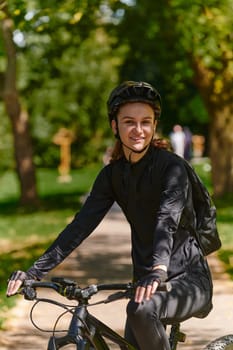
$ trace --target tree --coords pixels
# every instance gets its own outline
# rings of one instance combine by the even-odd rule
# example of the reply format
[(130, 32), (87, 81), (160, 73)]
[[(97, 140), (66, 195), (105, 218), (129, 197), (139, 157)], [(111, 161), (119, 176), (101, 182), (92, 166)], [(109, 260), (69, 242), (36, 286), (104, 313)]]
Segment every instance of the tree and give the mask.
[(19, 178), (19, 182), (21, 187), (21, 194), (20, 201), (22, 205), (31, 205), (36, 206), (38, 203), (38, 199), (36, 187), (35, 171), (32, 154), (32, 144), (29, 130), (28, 115), (26, 109), (22, 107), (22, 106), (16, 84), (17, 80), (16, 76), (17, 74), (17, 63), (15, 45), (13, 41), (13, 22), (9, 15), (6, 3), (3, 3), (1, 10), (2, 17), (1, 22), (2, 35), (5, 46), (5, 48), (7, 59), (7, 65), (3, 79), (4, 82), (2, 92), (2, 96), (5, 103), (6, 109), (10, 119), (12, 127), (14, 139), (14, 147), (17, 173)]
[[(178, 116), (186, 103), (196, 96), (198, 91), (208, 114), (209, 122), (209, 147), (212, 166), (212, 175), (214, 191), (214, 195), (218, 197), (233, 192), (233, 120), (232, 116), (233, 108), (233, 89), (232, 85), (233, 71), (233, 42), (232, 37), (233, 19), (232, 15), (233, 0), (216, 1), (218, 0), (193, 1), (179, 0), (168, 0), (161, 2), (151, 2), (147, 0), (139, 0), (124, 8), (124, 14), (115, 29), (119, 31), (120, 40), (127, 44), (129, 48), (126, 60), (121, 72), (124, 79), (128, 75), (143, 78), (161, 87), (161, 91), (165, 101), (165, 114), (167, 109), (166, 105), (172, 105), (174, 109), (169, 111), (168, 118), (172, 115)], [(113, 9), (115, 14), (120, 13), (116, 3)], [(193, 112), (200, 114), (196, 103)], [(140, 45), (137, 43), (140, 36)], [(201, 119), (206, 117), (203, 113)]]
[[(233, 155), (232, 151), (233, 147), (233, 88), (232, 84), (233, 74), (233, 47), (232, 36), (233, 20), (231, 14), (233, 7), (233, 0), (229, 1), (221, 1), (207, 2), (206, 6), (197, 6), (193, 8), (193, 16), (195, 13), (198, 20), (196, 24), (196, 30), (191, 33), (189, 38), (185, 39), (183, 45), (186, 51), (189, 55), (194, 74), (193, 78), (207, 109), (210, 121), (210, 155), (212, 166), (212, 176), (215, 196), (221, 196), (224, 194), (233, 193)], [(195, 22), (193, 17), (188, 19), (186, 31), (191, 30), (190, 24)], [(192, 46), (188, 43), (188, 39), (192, 42)]]
[[(107, 128), (102, 127), (102, 122), (105, 117), (102, 106), (105, 91), (109, 90), (115, 80), (114, 61), (111, 56), (107, 34), (102, 31), (101, 0), (78, 1), (78, 6), (74, 6), (74, 1), (66, 0), (59, 4), (55, 1), (15, 1), (9, 2), (8, 7), (6, 1), (0, 0), (0, 17), (2, 32), (2, 38), (5, 44), (3, 52), (7, 68), (2, 73), (4, 85), (0, 87), (1, 95), (5, 102), (7, 113), (12, 123), (17, 173), (21, 187), (21, 204), (37, 204), (36, 180), (31, 137), (33, 135), (33, 145), (37, 147), (37, 161), (44, 156), (44, 164), (48, 165), (45, 159), (48, 155), (48, 146), (51, 142), (52, 136), (61, 126), (70, 127), (77, 131), (80, 148), (85, 141), (89, 140), (89, 153), (96, 157), (99, 148), (100, 140), (105, 133)], [(38, 152), (44, 147), (42, 157)], [(87, 160), (87, 145), (86, 152), (82, 152)]]

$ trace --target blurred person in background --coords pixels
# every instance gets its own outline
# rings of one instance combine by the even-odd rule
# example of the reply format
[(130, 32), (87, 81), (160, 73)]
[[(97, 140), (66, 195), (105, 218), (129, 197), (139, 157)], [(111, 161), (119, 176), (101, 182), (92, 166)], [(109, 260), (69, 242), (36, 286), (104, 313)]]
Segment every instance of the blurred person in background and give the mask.
[(181, 157), (184, 157), (185, 145), (185, 134), (183, 130), (182, 126), (177, 124), (178, 125), (174, 125), (173, 130), (170, 134), (170, 139), (172, 148), (174, 152), (175, 153)]
[(192, 136), (193, 136), (189, 128), (190, 127), (185, 126), (183, 129), (184, 135), (185, 133), (185, 137), (184, 154), (184, 158), (188, 161), (190, 161), (192, 157)]

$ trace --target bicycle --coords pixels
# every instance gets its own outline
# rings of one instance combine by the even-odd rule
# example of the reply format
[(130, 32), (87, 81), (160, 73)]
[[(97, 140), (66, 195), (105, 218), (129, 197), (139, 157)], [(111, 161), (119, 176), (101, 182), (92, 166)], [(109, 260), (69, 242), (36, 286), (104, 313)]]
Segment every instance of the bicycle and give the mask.
[(216, 339), (212, 342), (208, 344), (206, 348), (203, 350), (233, 350), (233, 334), (228, 334), (230, 335), (227, 335), (220, 337)]
[[(25, 281), (22, 287), (17, 294), (23, 295), (26, 300), (35, 301), (30, 312), (30, 318), (33, 325), (37, 328), (43, 331), (35, 323), (33, 319), (33, 311), (36, 305), (40, 302), (50, 303), (60, 307), (66, 310), (58, 318), (55, 323), (54, 327), (52, 331), (52, 336), (49, 338), (47, 350), (57, 350), (63, 348), (72, 344), (73, 349), (82, 350), (110, 350), (109, 341), (116, 345), (122, 350), (136, 350), (134, 346), (129, 343), (120, 335), (94, 316), (86, 309), (90, 306), (109, 303), (124, 298), (128, 298), (132, 297), (135, 288), (132, 283), (119, 283), (90, 285), (84, 288), (80, 288), (75, 281), (61, 277), (54, 277), (49, 281), (40, 282), (32, 280)], [(78, 305), (68, 305), (52, 299), (37, 297), (37, 288), (45, 288), (54, 290), (61, 295), (69, 300), (75, 300)], [(205, 350), (228, 350), (233, 349), (233, 335), (229, 335), (215, 340), (205, 347)], [(185, 342), (185, 334), (180, 331), (180, 323), (171, 325), (169, 339), (171, 350), (176, 350), (179, 342)], [(62, 336), (57, 336), (57, 324), (61, 317), (68, 313), (72, 315), (66, 334)], [(113, 291), (117, 291), (103, 300), (90, 304), (89, 300), (100, 291)], [(158, 288), (162, 291), (169, 291), (172, 286), (168, 283), (164, 283)]]

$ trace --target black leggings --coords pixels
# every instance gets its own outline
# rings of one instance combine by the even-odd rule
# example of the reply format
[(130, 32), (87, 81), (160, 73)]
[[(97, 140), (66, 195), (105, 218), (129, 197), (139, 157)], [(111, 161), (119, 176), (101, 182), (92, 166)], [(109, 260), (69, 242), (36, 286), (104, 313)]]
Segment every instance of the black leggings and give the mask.
[[(138, 350), (170, 350), (170, 346), (164, 325), (181, 322), (191, 317), (206, 317), (212, 307), (211, 299), (212, 297), (212, 286), (210, 280), (205, 276), (201, 275), (191, 276), (190, 274), (178, 279), (171, 281), (172, 287), (171, 292), (156, 292), (149, 301), (144, 301), (140, 304), (136, 303), (132, 300), (128, 303), (127, 310), (127, 320), (125, 330), (125, 338)], [(205, 315), (198, 315), (201, 311), (205, 312)]]

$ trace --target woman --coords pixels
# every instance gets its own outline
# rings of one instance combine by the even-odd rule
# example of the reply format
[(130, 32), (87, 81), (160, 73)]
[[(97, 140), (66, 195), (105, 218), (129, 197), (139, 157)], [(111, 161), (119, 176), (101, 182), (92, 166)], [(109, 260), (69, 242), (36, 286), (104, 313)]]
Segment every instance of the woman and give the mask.
[[(190, 234), (183, 224), (183, 211), (188, 211), (193, 220), (194, 227), (195, 216), (192, 204), (192, 194), (186, 171), (182, 159), (172, 153), (154, 145), (153, 140), (161, 110), (161, 99), (159, 94), (149, 83), (141, 82), (127, 81), (113, 90), (108, 101), (108, 114), (112, 130), (118, 140), (114, 149), (111, 163), (102, 169), (96, 179), (90, 194), (80, 211), (49, 248), (33, 265), (27, 272), (17, 271), (12, 274), (9, 281), (7, 295), (13, 295), (25, 279), (31, 278), (40, 279), (44, 277), (46, 273), (63, 261), (97, 226), (115, 201), (120, 205), (131, 227), (132, 247), (133, 278), (137, 285), (134, 298), (130, 301), (127, 307), (127, 321), (125, 331), (125, 338), (139, 350), (169, 350), (170, 348), (164, 325), (184, 320), (193, 316), (204, 317), (208, 314), (212, 307), (212, 282), (207, 264), (194, 237)], [(159, 284), (167, 280), (171, 281), (172, 292), (162, 292), (156, 291)]]

